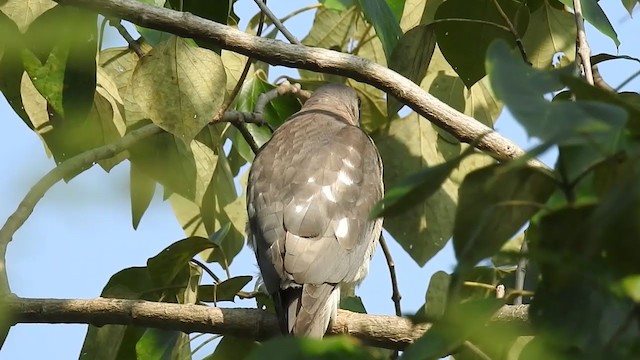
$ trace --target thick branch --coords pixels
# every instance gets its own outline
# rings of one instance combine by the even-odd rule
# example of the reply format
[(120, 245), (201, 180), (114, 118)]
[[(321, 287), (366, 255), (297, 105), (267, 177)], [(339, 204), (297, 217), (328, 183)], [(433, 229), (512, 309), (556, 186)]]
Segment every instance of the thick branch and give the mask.
[(476, 147), (500, 159), (511, 159), (524, 154), (523, 150), (514, 143), (471, 117), (461, 113), (432, 96), (410, 80), (383, 66), (359, 57), (330, 50), (287, 44), (280, 41), (256, 37), (223, 25), (203, 19), (192, 14), (147, 5), (131, 0), (55, 0), (60, 3), (93, 9), (106, 15), (116, 16), (142, 26), (164, 31), (186, 37), (211, 40), (223, 48), (252, 57), (271, 64), (341, 75), (372, 85), (394, 96), (436, 125), (450, 133), (462, 142), (469, 143), (485, 134)]
[[(1, 303), (11, 316), (12, 324), (23, 323), (79, 323), (100, 326), (109, 324), (132, 325), (182, 331), (186, 333), (198, 332), (231, 335), (258, 340), (265, 340), (279, 334), (276, 316), (260, 309), (221, 308), (198, 305), (186, 305), (143, 301), (99, 298), (87, 300), (67, 299), (37, 299), (6, 297)], [(398, 350), (402, 350), (425, 332), (428, 324), (414, 325), (407, 319), (394, 316), (371, 315), (354, 313), (340, 309), (335, 323), (329, 331), (332, 334), (348, 334), (357, 338), (370, 345)], [(524, 324), (528, 321), (527, 305), (520, 306), (505, 306), (497, 313), (492, 321), (508, 324)]]

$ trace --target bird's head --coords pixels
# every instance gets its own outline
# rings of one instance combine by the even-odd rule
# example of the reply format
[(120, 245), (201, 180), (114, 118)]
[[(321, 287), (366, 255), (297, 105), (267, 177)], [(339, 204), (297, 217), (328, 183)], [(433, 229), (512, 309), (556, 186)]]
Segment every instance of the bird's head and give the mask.
[(343, 84), (335, 83), (331, 83), (318, 88), (304, 104), (303, 110), (314, 108), (326, 109), (330, 111), (339, 113), (344, 116), (348, 123), (355, 126), (359, 126), (360, 108), (360, 99), (355, 90), (350, 87)]

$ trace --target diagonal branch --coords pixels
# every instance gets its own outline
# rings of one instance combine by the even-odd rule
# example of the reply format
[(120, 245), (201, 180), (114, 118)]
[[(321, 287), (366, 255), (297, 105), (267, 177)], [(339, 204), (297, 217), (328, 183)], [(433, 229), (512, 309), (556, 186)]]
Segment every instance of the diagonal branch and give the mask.
[[(229, 335), (258, 340), (264, 340), (280, 334), (275, 315), (259, 309), (223, 308), (193, 305), (151, 302), (139, 300), (131, 300), (99, 298), (86, 300), (76, 299), (35, 299), (11, 297), (0, 300), (0, 305), (11, 314), (11, 325), (22, 323), (50, 323), (67, 324), (76, 323), (102, 326), (111, 324), (127, 325), (176, 330), (188, 333), (196, 332)], [(415, 325), (407, 319), (394, 316), (372, 315), (354, 313), (340, 309), (335, 322), (329, 330), (330, 334), (348, 334), (357, 338), (369, 345), (397, 350), (404, 349), (428, 329), (428, 324)], [(494, 315), (492, 323), (508, 325), (521, 324), (520, 330), (525, 334), (530, 334), (531, 330), (525, 325), (528, 320), (528, 305), (520, 306), (505, 306)]]
[[(371, 85), (394, 96), (431, 122), (450, 133), (462, 142), (470, 143), (485, 134), (477, 143), (477, 148), (486, 152), (499, 159), (511, 159), (523, 155), (524, 151), (516, 144), (475, 119), (452, 108), (431, 95), (410, 80), (383, 66), (359, 57), (330, 50), (287, 44), (280, 41), (256, 37), (223, 25), (190, 14), (148, 5), (132, 0), (56, 0), (58, 3), (92, 9), (104, 14), (120, 17), (139, 25), (175, 34), (179, 36), (209, 40), (224, 48), (249, 56), (274, 65), (278, 65), (346, 76)], [(532, 161), (533, 165), (545, 167), (539, 161)]]

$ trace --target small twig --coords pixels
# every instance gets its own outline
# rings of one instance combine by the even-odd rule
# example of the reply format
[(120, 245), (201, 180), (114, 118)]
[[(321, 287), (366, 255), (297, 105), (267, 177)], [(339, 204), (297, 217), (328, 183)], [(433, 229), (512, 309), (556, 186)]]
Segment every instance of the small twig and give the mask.
[(198, 266), (203, 270), (210, 276), (214, 279), (215, 283), (217, 284), (221, 282), (220, 278), (210, 269), (203, 263), (196, 259), (190, 259), (190, 263), (191, 262)]
[(639, 76), (640, 76), (640, 70), (630, 76), (626, 79), (619, 85), (615, 88), (615, 91), (618, 92), (625, 86)]
[(21, 202), (18, 207), (8, 219), (0, 230), (0, 295), (10, 292), (5, 266), (6, 250), (8, 244), (17, 230), (21, 227), (31, 214), (39, 201), (50, 188), (55, 184), (66, 177), (77, 172), (82, 169), (87, 169), (91, 167), (98, 161), (112, 157), (125, 150), (141, 140), (158, 133), (162, 131), (157, 125), (150, 124), (133, 131), (122, 137), (119, 141), (96, 148), (77, 155), (65, 161), (50, 171), (33, 186)]
[[(204, 341), (192, 350), (191, 353), (192, 356), (198, 351), (211, 342), (220, 338), (223, 335), (213, 335), (208, 339)], [(202, 334), (201, 334), (199, 335), (204, 335)]]
[(587, 41), (584, 23), (584, 19), (582, 15), (581, 0), (573, 0), (575, 20), (577, 29), (576, 46), (576, 51), (581, 60), (582, 68), (586, 81), (593, 86), (594, 82), (590, 58), (591, 56), (591, 51)]
[(479, 282), (471, 281), (465, 281), (464, 280), (463, 285), (467, 287), (472, 287), (481, 288), (494, 291), (496, 290), (496, 285), (488, 284)]
[(624, 322), (620, 325), (616, 331), (612, 336), (607, 342), (603, 350), (603, 354), (611, 354), (614, 347), (619, 338), (623, 335), (625, 331), (633, 322), (640, 313), (640, 305), (636, 304), (626, 316)]
[(392, 257), (386, 242), (383, 236), (380, 236), (379, 241), (385, 257), (389, 270), (391, 280), (392, 288), (392, 299), (394, 303), (395, 311), (397, 316), (402, 316), (401, 305), (400, 303), (401, 297), (398, 286), (397, 278), (395, 270), (395, 264)]
[(314, 4), (303, 7), (296, 10), (285, 16), (280, 19), (280, 22), (283, 23), (295, 16), (307, 11), (322, 7), (323, 5), (320, 3), (316, 3), (318, 4)]
[(130, 48), (140, 57), (144, 56), (145, 52), (142, 49), (139, 44), (128, 32), (124, 26), (120, 23), (120, 19), (113, 18), (109, 18), (109, 24), (113, 27), (117, 29), (120, 34), (127, 42)]
[[(515, 291), (523, 291), (526, 274), (526, 269), (528, 261), (527, 256), (528, 251), (528, 247), (526, 235), (522, 242), (520, 250), (520, 258), (517, 264), (515, 275)], [(512, 303), (515, 305), (522, 305), (522, 296), (517, 296)]]
[(597, 64), (592, 66), (592, 71), (594, 80), (594, 84), (595, 86), (607, 91), (611, 92), (615, 92), (615, 91), (604, 79), (599, 71)]
[(524, 61), (530, 65), (532, 65), (528, 58), (527, 54), (521, 39), (515, 27), (511, 21), (508, 16), (503, 10), (498, 1), (499, 0), (493, 0), (494, 5), (500, 15), (506, 23), (510, 33), (513, 35), (514, 39)]
[(265, 14), (272, 22), (277, 29), (288, 39), (290, 43), (294, 44), (299, 45), (301, 44), (299, 40), (289, 32), (279, 19), (274, 15), (266, 5), (266, 3), (261, 0), (254, 0), (255, 2), (261, 10), (263, 14)]
[(479, 348), (469, 341), (464, 341), (464, 342), (462, 347), (467, 349), (475, 354), (477, 358), (481, 359), (482, 360), (492, 360), (491, 357), (490, 357)]

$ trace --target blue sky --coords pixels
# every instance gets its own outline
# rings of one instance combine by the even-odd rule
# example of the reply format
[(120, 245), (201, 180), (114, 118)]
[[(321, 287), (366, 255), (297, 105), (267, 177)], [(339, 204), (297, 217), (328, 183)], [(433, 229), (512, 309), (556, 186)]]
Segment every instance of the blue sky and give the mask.
[[(129, 163), (121, 163), (107, 175), (99, 166), (88, 170), (68, 183), (58, 183), (45, 196), (9, 246), (7, 264), (12, 290), (22, 297), (67, 298), (96, 298), (110, 276), (123, 268), (144, 265), (149, 257), (184, 236), (168, 202), (164, 202), (158, 192), (137, 231), (132, 229), (129, 202)], [(0, 117), (3, 125), (0, 134), (0, 221), (4, 222), (33, 184), (55, 165), (47, 156), (40, 140), (15, 114), (0, 96)], [(21, 324), (12, 328), (0, 354), (0, 359), (70, 359), (78, 356), (86, 330), (86, 325), (33, 325)], [(423, 268), (418, 267), (392, 239), (388, 240), (396, 262), (404, 312), (414, 311), (423, 304), (425, 292), (431, 274), (438, 270), (451, 271), (454, 262), (452, 249), (448, 246)], [(389, 278), (383, 254), (379, 249), (371, 265), (370, 275), (357, 291), (371, 314), (394, 314)], [(638, 19), (630, 19), (619, 1), (602, 1), (601, 3), (618, 33), (621, 42), (620, 53), (640, 58), (640, 43), (637, 39)], [(614, 87), (640, 68), (636, 62), (620, 60), (601, 64), (600, 69), (607, 81)], [(506, 111), (497, 123), (497, 130), (525, 147), (530, 147), (526, 135)], [(253, 254), (246, 248), (234, 261), (231, 267), (232, 276), (258, 273)], [(616, 55), (617, 51), (612, 41), (589, 27), (588, 37), (594, 53), (605, 52)], [(313, 12), (307, 12), (287, 22), (287, 27), (301, 39), (313, 22)], [(235, 8), (243, 21), (241, 27), (258, 11), (252, 0), (240, 0)], [(272, 1), (271, 10), (281, 17), (292, 11), (285, 1)], [(295, 74), (292, 70), (277, 68), (270, 73), (271, 80), (284, 73)], [(640, 91), (640, 80), (636, 79), (625, 88), (631, 91)], [(251, 300), (225, 306), (247, 307), (255, 305)], [(296, 6), (301, 7), (315, 2), (307, 0), (296, 2)], [(119, 44), (123, 44), (113, 32), (109, 39), (117, 39)], [(204, 357), (208, 351), (201, 351), (196, 358)], [(220, 272), (216, 264), (213, 271)]]

